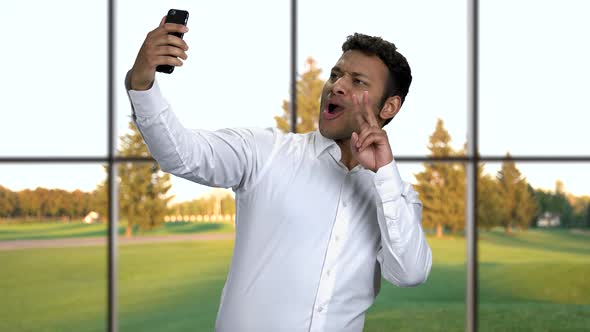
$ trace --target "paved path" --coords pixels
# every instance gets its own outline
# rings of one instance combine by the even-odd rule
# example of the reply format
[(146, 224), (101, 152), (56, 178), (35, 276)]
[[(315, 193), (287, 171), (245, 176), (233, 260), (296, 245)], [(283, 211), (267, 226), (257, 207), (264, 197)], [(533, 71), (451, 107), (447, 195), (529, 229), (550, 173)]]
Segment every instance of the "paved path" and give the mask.
[[(107, 237), (90, 237), (88, 238), (75, 238), (53, 239), (29, 240), (20, 240), (0, 241), (0, 251), (7, 250), (12, 250), (36, 248), (60, 248), (71, 247), (94, 246), (107, 246)], [(198, 234), (165, 235), (157, 236), (137, 236), (132, 238), (118, 237), (117, 243), (121, 245), (126, 245), (150, 243), (163, 243), (170, 242), (193, 241), (220, 240), (227, 240), (234, 239), (234, 233), (208, 233)]]

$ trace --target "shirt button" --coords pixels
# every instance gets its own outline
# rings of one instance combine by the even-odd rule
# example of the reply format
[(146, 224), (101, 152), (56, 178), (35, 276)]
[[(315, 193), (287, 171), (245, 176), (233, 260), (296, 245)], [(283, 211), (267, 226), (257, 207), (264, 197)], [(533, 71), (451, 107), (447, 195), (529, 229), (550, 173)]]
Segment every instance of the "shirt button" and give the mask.
[(346, 201), (343, 202), (343, 207), (347, 207), (347, 205), (348, 205)]
[(327, 270), (326, 273), (327, 276), (330, 276), (330, 270)]
[(321, 306), (317, 308), (317, 311), (321, 313), (322, 312), (324, 308)]
[(335, 240), (334, 238), (335, 242), (337, 242), (339, 241), (339, 236), (335, 236)]

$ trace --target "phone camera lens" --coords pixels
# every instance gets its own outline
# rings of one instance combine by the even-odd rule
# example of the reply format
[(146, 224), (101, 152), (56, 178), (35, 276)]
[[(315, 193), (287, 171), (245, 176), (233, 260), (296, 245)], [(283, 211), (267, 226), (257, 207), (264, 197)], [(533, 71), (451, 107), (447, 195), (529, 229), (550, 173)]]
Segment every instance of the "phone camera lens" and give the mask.
[(174, 10), (170, 10), (169, 13), (171, 15), (175, 15), (176, 13), (176, 11)]

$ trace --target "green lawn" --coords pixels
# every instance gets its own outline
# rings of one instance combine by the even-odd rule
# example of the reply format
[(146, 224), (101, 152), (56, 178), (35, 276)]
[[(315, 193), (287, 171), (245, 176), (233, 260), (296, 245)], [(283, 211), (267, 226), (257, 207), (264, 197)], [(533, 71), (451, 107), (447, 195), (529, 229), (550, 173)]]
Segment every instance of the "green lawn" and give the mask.
[[(47, 239), (64, 238), (98, 237), (107, 235), (107, 225), (102, 223), (100, 224), (86, 224), (79, 222), (73, 223), (51, 222), (46, 222), (42, 223), (24, 223), (0, 224), (0, 241), (15, 240)], [(139, 235), (162, 235), (213, 232), (234, 232), (234, 226), (229, 223), (204, 223), (179, 222), (175, 223), (166, 223), (159, 228), (149, 231), (142, 231), (135, 227), (134, 234)], [(119, 235), (124, 235), (126, 223), (120, 221), (118, 229)]]
[[(480, 288), (479, 321), (480, 331), (578, 331), (588, 329), (590, 323), (590, 236), (574, 234), (564, 231), (544, 231), (533, 230), (508, 237), (499, 232), (481, 233), (480, 250)], [(119, 325), (121, 331), (212, 331), (221, 291), (230, 260), (233, 241), (211, 241), (119, 246)], [(106, 323), (106, 261), (105, 246), (56, 249), (32, 249), (0, 252), (0, 331), (104, 331)], [(381, 292), (366, 317), (365, 331), (464, 331), (465, 242), (462, 238), (429, 239), (434, 255), (434, 264), (428, 283), (417, 288), (399, 289), (383, 281)]]

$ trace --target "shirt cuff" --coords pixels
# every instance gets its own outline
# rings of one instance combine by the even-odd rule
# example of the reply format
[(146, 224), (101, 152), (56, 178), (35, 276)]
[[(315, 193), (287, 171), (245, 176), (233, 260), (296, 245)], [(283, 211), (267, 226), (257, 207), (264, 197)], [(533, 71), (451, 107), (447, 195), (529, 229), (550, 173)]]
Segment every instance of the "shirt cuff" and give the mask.
[(157, 115), (163, 111), (169, 106), (162, 94), (159, 87), (158, 83), (155, 79), (152, 86), (150, 89), (141, 91), (135, 90), (128, 90), (128, 94), (131, 102), (134, 114), (139, 118), (148, 118)]
[(396, 200), (400, 198), (403, 190), (403, 183), (395, 160), (392, 160), (390, 163), (378, 169), (374, 177), (374, 182), (376, 189), (378, 193), (381, 198), (382, 202)]

